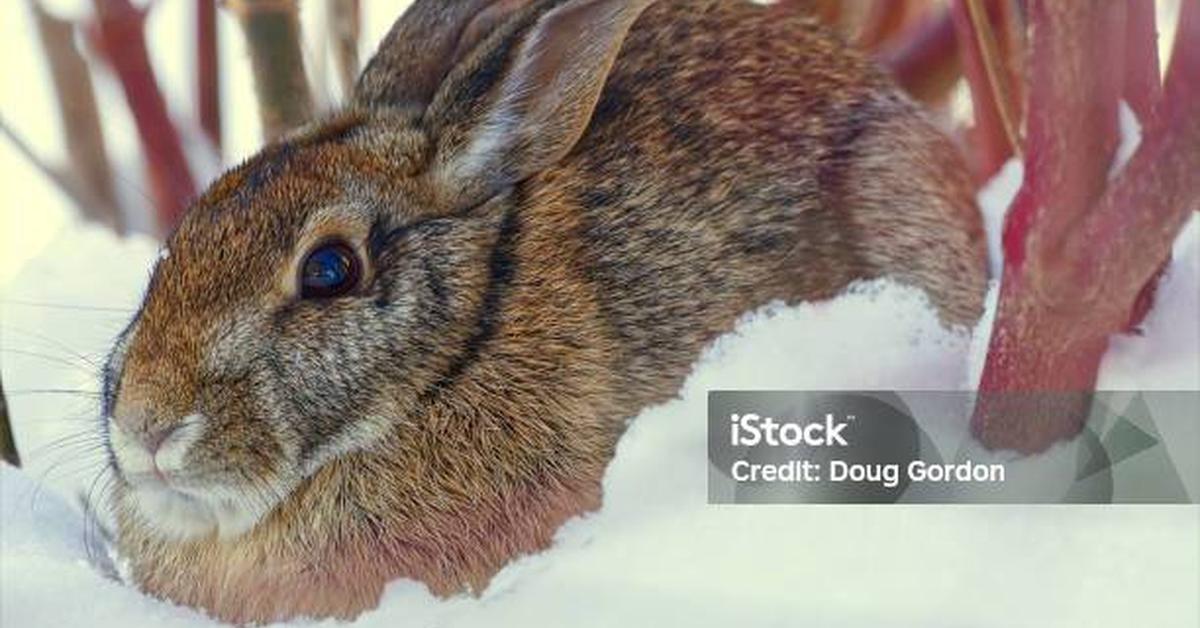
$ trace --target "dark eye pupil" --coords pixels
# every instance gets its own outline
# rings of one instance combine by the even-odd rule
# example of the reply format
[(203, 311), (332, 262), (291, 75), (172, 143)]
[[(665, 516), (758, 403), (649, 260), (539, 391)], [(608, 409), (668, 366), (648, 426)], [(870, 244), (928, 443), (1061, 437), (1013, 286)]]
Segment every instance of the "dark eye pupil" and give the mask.
[(358, 261), (353, 251), (345, 244), (338, 243), (323, 246), (310, 253), (301, 270), (301, 297), (306, 298), (326, 298), (344, 294), (354, 287), (358, 278)]

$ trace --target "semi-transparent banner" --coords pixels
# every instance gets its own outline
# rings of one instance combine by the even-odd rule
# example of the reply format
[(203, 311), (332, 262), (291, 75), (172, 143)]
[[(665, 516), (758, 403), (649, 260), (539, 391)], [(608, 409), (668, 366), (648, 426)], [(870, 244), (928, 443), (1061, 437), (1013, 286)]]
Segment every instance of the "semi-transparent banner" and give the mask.
[[(1023, 455), (1010, 451), (989, 451), (970, 436), (970, 418), (979, 394), (966, 392), (810, 391), (712, 391), (708, 399), (708, 502), (725, 504), (836, 503), (1195, 503), (1200, 493), (1200, 391), (1099, 392), (1089, 396), (1090, 414), (1081, 434), (1038, 454)], [(1028, 393), (1018, 401), (990, 396), (985, 401), (1017, 408), (1061, 408), (1065, 397), (1056, 393)]]

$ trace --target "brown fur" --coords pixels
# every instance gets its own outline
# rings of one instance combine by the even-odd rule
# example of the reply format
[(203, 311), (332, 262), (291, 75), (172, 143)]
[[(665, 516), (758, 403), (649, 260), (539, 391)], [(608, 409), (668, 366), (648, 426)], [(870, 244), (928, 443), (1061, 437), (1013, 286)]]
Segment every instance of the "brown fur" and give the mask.
[[(451, 35), (429, 34), (442, 57), (462, 57), (452, 69), (428, 62), (401, 75), (390, 63), (423, 47), (397, 48), (401, 26), (360, 82), (359, 98), (346, 112), (269, 148), (213, 185), (171, 239), (140, 312), (115, 351), (106, 388), (108, 411), (122, 428), (144, 436), (199, 408), (214, 423), (189, 453), (186, 483), (295, 481), (251, 531), (232, 539), (169, 540), (146, 525), (118, 481), (119, 545), (142, 589), (233, 621), (265, 621), (299, 615), (351, 617), (375, 605), (386, 582), (401, 577), (419, 579), (440, 594), (481, 589), (512, 557), (544, 548), (562, 521), (600, 505), (600, 480), (628, 417), (675, 394), (701, 350), (745, 312), (773, 301), (828, 299), (856, 280), (887, 275), (925, 288), (947, 323), (969, 323), (979, 314), (984, 280), (981, 230), (967, 180), (952, 147), (882, 73), (792, 7), (760, 7), (741, 0), (662, 0), (646, 9), (623, 41), (590, 18), (622, 2), (493, 2), (511, 16), (478, 15), (486, 1), (443, 21)], [(615, 37), (620, 53), (611, 68), (567, 67), (565, 94), (517, 104), (539, 132), (505, 146), (504, 161), (465, 180), (454, 180), (448, 165), (469, 145), (516, 67), (513, 54), (556, 4), (580, 13), (555, 15), (597, 38)], [(292, 286), (296, 265), (313, 242), (331, 233), (346, 237), (370, 261), (363, 287), (347, 297), (321, 302), (299, 301)], [(369, 417), (384, 426), (302, 478), (284, 451), (311, 457)], [(549, 40), (558, 58), (581, 42)], [(463, 55), (459, 34), (479, 45)], [(595, 98), (585, 94), (600, 72)], [(536, 66), (535, 79), (557, 70)]]

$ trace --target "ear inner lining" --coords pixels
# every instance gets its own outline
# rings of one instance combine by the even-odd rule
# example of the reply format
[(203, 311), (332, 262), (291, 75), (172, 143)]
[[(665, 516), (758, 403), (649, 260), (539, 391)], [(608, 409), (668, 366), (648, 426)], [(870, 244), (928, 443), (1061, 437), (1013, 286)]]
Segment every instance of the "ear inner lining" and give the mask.
[(437, 154), (433, 165), (438, 185), (457, 197), (449, 201), (458, 206), (473, 204), (495, 193), (496, 188), (514, 184), (558, 162), (571, 150), (585, 131), (625, 37), (637, 17), (653, 0), (573, 0), (532, 4), (502, 24), (448, 75), (422, 119), (436, 138)]

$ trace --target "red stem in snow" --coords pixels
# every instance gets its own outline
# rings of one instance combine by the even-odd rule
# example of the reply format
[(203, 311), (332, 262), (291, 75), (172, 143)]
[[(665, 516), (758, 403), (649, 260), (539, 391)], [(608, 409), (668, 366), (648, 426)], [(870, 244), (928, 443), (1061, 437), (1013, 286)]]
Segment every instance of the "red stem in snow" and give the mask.
[[(1006, 265), (1022, 271), (1027, 251), (1053, 253), (1071, 227), (1104, 191), (1114, 149), (1118, 142), (1117, 105), (1122, 88), (1124, 2), (1103, 3), (1103, 10), (1049, 0), (1031, 0), (1029, 10), (1033, 36), (1030, 43), (1029, 96), (1026, 131), (1026, 178), (1005, 226), (1004, 241)], [(1052, 213), (1044, 213), (1042, 208), (1054, 208)]]
[[(1162, 263), (1192, 207), (1200, 202), (1200, 181), (1191, 174), (1200, 170), (1200, 4), (1185, 3), (1173, 62), (1161, 104), (1146, 126), (1141, 146), (1113, 183), (1108, 183), (1111, 156), (1116, 142), (1116, 106), (1126, 86), (1124, 2), (1088, 6), (1045, 0), (1031, 0), (1030, 96), (1026, 150), (1026, 179), (1007, 220), (1004, 236), (1005, 264), (1001, 295), (973, 423), (974, 434), (986, 445), (1033, 453), (1077, 432), (1085, 419), (1100, 363), (1111, 335), (1121, 331), (1140, 292)], [(1145, 44), (1137, 37), (1129, 45)]]
[[(1163, 97), (1144, 130), (1142, 143), (1106, 194), (1063, 244), (1061, 256), (1070, 263), (1056, 266), (1063, 272), (1062, 281), (1072, 281), (1097, 273), (1106, 280), (1091, 287), (1086, 296), (1113, 303), (1117, 316), (1127, 313), (1131, 302), (1158, 271), (1191, 212), (1200, 207), (1200, 122), (1200, 2), (1185, 2), (1182, 7), (1173, 58), (1163, 88)], [(1096, 242), (1113, 243), (1110, 248), (1094, 246)]]
[(219, 154), (222, 143), (221, 139), (220, 86), (217, 28), (217, 13), (216, 0), (196, 0), (196, 96), (197, 115), (202, 129)]
[[(1142, 0), (1128, 0), (1126, 31), (1126, 58), (1123, 97), (1143, 124), (1154, 118), (1161, 95), (1160, 70), (1157, 41), (1157, 29), (1154, 3)], [(1125, 327), (1125, 331), (1134, 331), (1144, 318), (1153, 302), (1159, 280), (1169, 262), (1169, 252), (1161, 263), (1158, 270), (1139, 292)]]
[(161, 230), (166, 232), (177, 224), (195, 193), (195, 187), (176, 128), (170, 118), (150, 62), (144, 39), (144, 13), (132, 6), (128, 0), (95, 0), (96, 18), (93, 34), (100, 50), (118, 76), (136, 124), (146, 163)]

